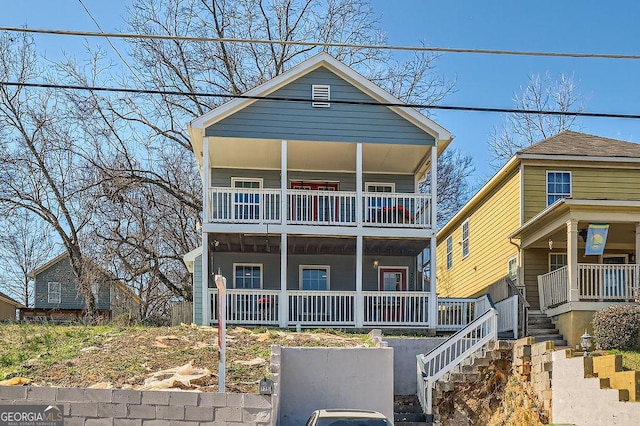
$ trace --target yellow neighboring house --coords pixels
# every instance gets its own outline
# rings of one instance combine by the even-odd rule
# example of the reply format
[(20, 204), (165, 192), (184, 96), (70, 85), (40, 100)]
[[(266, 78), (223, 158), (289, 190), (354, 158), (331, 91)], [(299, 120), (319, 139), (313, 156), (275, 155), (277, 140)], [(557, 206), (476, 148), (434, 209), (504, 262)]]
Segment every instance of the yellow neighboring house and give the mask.
[(439, 295), (447, 297), (477, 296), (493, 289), (508, 275), (523, 292), (532, 309), (541, 310), (554, 320), (556, 326), (572, 346), (579, 342), (579, 338), (590, 325), (593, 313), (615, 303), (627, 303), (635, 301), (640, 285), (640, 268), (636, 261), (640, 248), (640, 144), (627, 142), (569, 131), (565, 131), (518, 152), (507, 163), (437, 234), (437, 275)]

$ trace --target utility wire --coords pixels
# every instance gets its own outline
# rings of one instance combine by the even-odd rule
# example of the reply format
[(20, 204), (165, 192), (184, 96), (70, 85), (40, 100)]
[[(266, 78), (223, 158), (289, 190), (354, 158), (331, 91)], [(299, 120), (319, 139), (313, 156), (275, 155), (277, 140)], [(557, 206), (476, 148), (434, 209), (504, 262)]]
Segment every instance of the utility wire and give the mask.
[[(333, 100), (329, 102), (336, 104), (399, 107), (422, 109), (430, 109), (460, 111), (503, 113), (529, 114), (582, 117), (609, 118), (640, 119), (640, 114), (631, 114), (573, 111), (534, 110), (528, 109), (501, 108), (487, 107), (461, 106), (421, 104), (354, 101), (346, 100)], [(163, 90), (137, 89), (105, 87), (67, 85), (39, 83), (11, 82), (0, 82), (0, 86), (15, 87), (40, 88), (110, 92), (175, 96), (195, 96), (234, 99), (242, 99), (295, 102), (312, 102), (311, 98), (300, 98), (269, 96), (222, 94), (216, 93), (171, 91)]]
[(420, 46), (375, 45), (340, 43), (333, 43), (302, 41), (293, 41), (235, 38), (201, 37), (170, 35), (136, 34), (126, 33), (112, 33), (66, 30), (24, 28), (24, 27), (0, 27), (0, 31), (33, 33), (42, 34), (92, 37), (106, 37), (128, 39), (145, 39), (176, 40), (200, 42), (220, 42), (291, 45), (325, 47), (334, 47), (391, 50), (444, 53), (458, 53), (481, 54), (527, 56), (583, 58), (600, 59), (625, 59), (636, 60), (640, 59), (640, 55), (616, 54), (602, 53), (550, 52), (483, 49), (457, 48), (451, 48)]

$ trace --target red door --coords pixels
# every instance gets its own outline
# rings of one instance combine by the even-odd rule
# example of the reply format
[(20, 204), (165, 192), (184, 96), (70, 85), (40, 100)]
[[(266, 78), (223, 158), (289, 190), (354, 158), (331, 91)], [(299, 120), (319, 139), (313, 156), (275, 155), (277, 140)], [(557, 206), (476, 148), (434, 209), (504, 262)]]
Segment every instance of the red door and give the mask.
[[(334, 195), (315, 195), (298, 195), (294, 197), (292, 211), (297, 221), (312, 221), (316, 222), (335, 221), (338, 219), (338, 198)], [(291, 181), (291, 189), (315, 191), (338, 191), (339, 183), (335, 182), (313, 182), (299, 181), (295, 182)]]
[[(379, 267), (379, 291), (384, 292), (398, 292), (407, 290), (407, 269), (403, 268)], [(384, 297), (382, 305), (382, 320), (394, 322), (403, 321), (404, 301), (402, 297), (395, 295), (394, 296)]]

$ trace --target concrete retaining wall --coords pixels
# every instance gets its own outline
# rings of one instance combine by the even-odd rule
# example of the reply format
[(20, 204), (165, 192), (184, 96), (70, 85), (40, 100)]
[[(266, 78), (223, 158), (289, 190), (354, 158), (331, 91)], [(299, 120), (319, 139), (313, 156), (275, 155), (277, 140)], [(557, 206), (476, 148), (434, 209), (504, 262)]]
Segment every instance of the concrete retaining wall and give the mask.
[(411, 337), (393, 338), (383, 337), (383, 341), (394, 349), (393, 360), (394, 382), (394, 395), (414, 395), (417, 391), (417, 366), (416, 355), (427, 353), (441, 343), (446, 339), (442, 337), (432, 337), (428, 338), (420, 337)]
[(251, 394), (236, 394), (206, 393), (187, 391), (145, 391), (110, 389), (65, 388), (45, 387), (6, 386), (0, 388), (0, 404), (9, 405), (36, 404), (59, 404), (64, 406), (64, 426), (82, 425), (87, 426), (141, 426), (232, 425), (236, 424), (265, 426), (271, 424), (271, 397)]
[[(324, 408), (343, 408), (376, 410), (386, 415), (389, 419), (393, 419), (393, 348), (284, 348), (272, 347), (272, 372), (277, 374), (273, 377), (276, 382), (277, 408), (274, 412), (281, 426), (294, 426), (303, 425), (312, 411)], [(281, 365), (275, 364), (276, 359)]]

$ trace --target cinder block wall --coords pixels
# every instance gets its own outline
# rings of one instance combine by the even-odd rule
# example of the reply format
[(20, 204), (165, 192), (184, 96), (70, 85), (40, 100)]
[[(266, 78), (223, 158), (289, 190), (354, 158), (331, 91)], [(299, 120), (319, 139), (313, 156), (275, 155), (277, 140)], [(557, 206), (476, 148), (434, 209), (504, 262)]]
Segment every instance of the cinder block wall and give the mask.
[(230, 425), (237, 424), (263, 426), (272, 424), (272, 405), (270, 396), (247, 394), (219, 393), (207, 393), (188, 391), (147, 391), (108, 389), (69, 388), (18, 386), (0, 386), (0, 404), (7, 405), (40, 404), (56, 404), (64, 406), (65, 426), (113, 426), (216, 425)]

